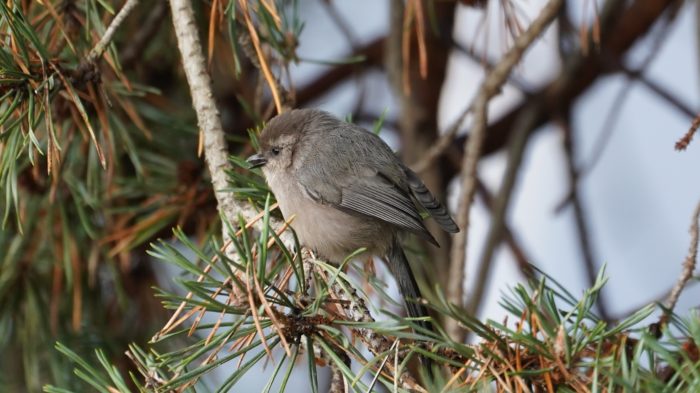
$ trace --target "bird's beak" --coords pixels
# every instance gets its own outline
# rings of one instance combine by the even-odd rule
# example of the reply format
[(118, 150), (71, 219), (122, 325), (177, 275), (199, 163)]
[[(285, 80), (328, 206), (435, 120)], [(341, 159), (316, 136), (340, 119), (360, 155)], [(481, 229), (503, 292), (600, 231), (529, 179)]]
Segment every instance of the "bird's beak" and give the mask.
[(250, 169), (251, 169), (263, 166), (267, 163), (267, 159), (265, 158), (260, 154), (254, 154), (247, 158), (247, 161), (250, 165)]

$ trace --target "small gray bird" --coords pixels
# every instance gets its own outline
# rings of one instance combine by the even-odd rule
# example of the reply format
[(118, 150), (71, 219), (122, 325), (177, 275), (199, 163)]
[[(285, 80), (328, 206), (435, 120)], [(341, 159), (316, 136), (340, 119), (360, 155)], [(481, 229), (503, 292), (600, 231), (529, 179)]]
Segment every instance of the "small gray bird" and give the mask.
[[(291, 110), (271, 119), (260, 135), (260, 152), (248, 158), (252, 168), (261, 167), (269, 186), (276, 197), (284, 218), (296, 216), (292, 224), (301, 243), (331, 262), (340, 263), (351, 253), (364, 246), (371, 254), (384, 258), (396, 279), (402, 296), (407, 299), (419, 299), (421, 294), (399, 241), (399, 235), (403, 232), (414, 233), (436, 245), (436, 241), (426, 228), (419, 212), (427, 211), (445, 231), (455, 234), (459, 229), (443, 205), (433, 196), (415, 173), (403, 165), (381, 138), (361, 127), (343, 122), (326, 112), (314, 109)], [(427, 309), (419, 303), (407, 301), (407, 310), (410, 317), (428, 317)]]

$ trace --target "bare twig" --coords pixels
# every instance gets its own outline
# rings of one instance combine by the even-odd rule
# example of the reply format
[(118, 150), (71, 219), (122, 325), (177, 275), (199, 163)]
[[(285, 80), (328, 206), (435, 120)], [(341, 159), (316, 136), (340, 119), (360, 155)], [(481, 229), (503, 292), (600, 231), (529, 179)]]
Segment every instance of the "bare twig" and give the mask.
[[(358, 38), (352, 28), (344, 17), (339, 11), (333, 1), (329, 0), (325, 0), (320, 2), (332, 21), (334, 25), (342, 34), (353, 52), (357, 52), (359, 47), (360, 47)], [(356, 95), (354, 108), (352, 111), (354, 121), (357, 121), (354, 115), (362, 111), (363, 105), (367, 100), (366, 94), (367, 92), (367, 84), (362, 75), (362, 69), (358, 67), (352, 75), (353, 78), (357, 86), (358, 91)]]
[(322, 0), (321, 4), (333, 23), (334, 27), (338, 29), (352, 48), (353, 52), (357, 50), (359, 45), (358, 44), (360, 41), (353, 29), (348, 23), (348, 22), (339, 11), (336, 6), (335, 3), (329, 0)]
[[(461, 306), (463, 302), (463, 288), (465, 276), (466, 254), (467, 239), (469, 231), (469, 213), (476, 189), (476, 169), (485, 135), (487, 123), (487, 110), (489, 100), (499, 92), (502, 85), (506, 80), (512, 69), (520, 60), (525, 51), (555, 18), (564, 0), (550, 0), (544, 7), (539, 15), (522, 35), (516, 39), (512, 48), (507, 52), (503, 58), (485, 78), (481, 86), (473, 105), (475, 115), (473, 128), (465, 147), (465, 154), (462, 163), (462, 176), (461, 186), (462, 194), (460, 199), (457, 222), (462, 231), (456, 235), (451, 250), (450, 277), (448, 284), (448, 301)], [(453, 338), (458, 339), (463, 336), (462, 330), (455, 321), (449, 321), (447, 327), (447, 331)]]
[(672, 312), (676, 305), (681, 293), (692, 276), (696, 265), (700, 232), (698, 221), (700, 218), (700, 203), (698, 203), (693, 214), (690, 228), (689, 230), (691, 238), (688, 254), (682, 266), (682, 272), (671, 292), (666, 300), (664, 305), (666, 309), (666, 316)]
[(697, 130), (700, 126), (700, 114), (698, 114), (693, 120), (690, 128), (682, 138), (677, 141), (675, 145), (675, 149), (679, 151), (685, 150), (690, 143)]
[(506, 214), (509, 203), (513, 195), (513, 190), (522, 161), (523, 154), (538, 109), (536, 103), (528, 110), (523, 112), (521, 118), (518, 122), (518, 129), (512, 134), (508, 156), (508, 163), (498, 195), (494, 203), (491, 216), (490, 226), (484, 250), (478, 268), (475, 288), (472, 292), (466, 308), (470, 315), (476, 315), (480, 306), (482, 297), (487, 285), (491, 268), (493, 263), (492, 259), (498, 246), (500, 245), (504, 235)]
[[(421, 156), (420, 160), (411, 165), (412, 169), (418, 173), (421, 173), (431, 166), (436, 159), (445, 152), (445, 151), (451, 144), (455, 136), (460, 129), (466, 118), (473, 109), (474, 103), (472, 102), (459, 114), (457, 118), (429, 149)], [(451, 37), (449, 37), (449, 45), (475, 62), (483, 65), (487, 70), (495, 68), (493, 62), (486, 58), (486, 53), (478, 55), (470, 48), (465, 47)], [(508, 73), (507, 77), (507, 81), (512, 84), (519, 90), (527, 94), (527, 84), (518, 78)]]
[[(503, 231), (503, 237), (511, 252), (512, 253), (519, 270), (523, 274), (523, 278), (528, 279), (535, 278), (535, 271), (529, 263), (529, 259), (526, 255), (524, 250), (517, 240), (514, 234), (505, 221), (503, 221), (504, 226)], [(487, 209), (489, 209), (491, 214), (493, 214), (494, 202), (493, 197), (489, 191), (481, 181), (478, 179), (477, 192), (482, 199)]]
[[(508, 136), (512, 131), (519, 112), (531, 101), (538, 100), (544, 103), (535, 126), (539, 127), (551, 120), (550, 114), (555, 113), (561, 108), (570, 107), (597, 81), (608, 73), (610, 68), (605, 65), (604, 58), (622, 58), (638, 40), (644, 38), (658, 20), (671, 8), (680, 2), (672, 0), (636, 0), (632, 2), (621, 0), (607, 0), (600, 14), (601, 34), (601, 52), (592, 52), (589, 56), (573, 53), (566, 59), (565, 70), (556, 78), (546, 85), (533, 92), (530, 96), (488, 127), (488, 131), (483, 146), (483, 154), (491, 154), (501, 150), (508, 140)], [(459, 149), (463, 146), (468, 136), (455, 137), (455, 143), (448, 146), (455, 155), (461, 157), (462, 153)]]
[(473, 107), (473, 103), (463, 110), (463, 111), (445, 133), (443, 133), (433, 145), (425, 153), (420, 160), (411, 166), (414, 171), (421, 173), (431, 166), (434, 161), (450, 146), (452, 141), (459, 130), (466, 117), (471, 111)]
[(652, 92), (680, 113), (692, 119), (696, 116), (697, 110), (687, 103), (681, 100), (678, 96), (674, 94), (655, 80), (652, 79), (645, 75), (633, 70), (629, 70), (622, 65), (622, 71), (631, 77), (637, 78), (640, 84)]
[[(633, 90), (631, 85), (633, 81), (631, 79), (622, 86), (616, 95), (613, 102), (609, 107), (600, 131), (592, 149), (592, 156), (588, 159), (586, 164), (577, 169), (579, 175), (589, 174), (603, 156), (603, 153), (608, 145), (616, 126), (622, 112), (622, 108), (626, 102), (629, 95)], [(561, 210), (569, 201), (570, 193), (568, 193), (565, 200), (558, 205), (557, 211)]]
[(114, 35), (121, 24), (129, 14), (138, 4), (139, 0), (128, 0), (114, 18), (98, 43), (93, 48), (87, 56), (87, 60), (90, 64), (100, 58), (110, 43)]
[[(570, 195), (569, 199), (574, 210), (574, 219), (578, 234), (579, 247), (583, 258), (584, 267), (587, 275), (587, 281), (590, 288), (595, 284), (598, 271), (595, 261), (592, 243), (589, 236), (589, 232), (583, 205), (578, 192), (579, 178), (575, 162), (572, 130), (570, 126), (570, 120), (566, 118), (560, 121), (562, 129), (564, 133), (563, 141), (568, 175), (570, 180)], [(601, 292), (597, 299), (597, 305), (603, 320), (609, 321), (610, 317), (605, 300)]]
[(617, 121), (622, 113), (621, 109), (627, 98), (632, 90), (632, 84), (640, 80), (644, 81), (643, 73), (649, 66), (656, 57), (666, 40), (671, 29), (673, 18), (665, 18), (661, 31), (655, 36), (651, 46), (645, 57), (635, 71), (629, 71), (623, 66), (620, 67), (627, 77), (627, 83), (620, 89), (608, 111), (594, 146), (593, 155), (584, 167), (578, 169), (579, 176), (585, 173), (590, 172), (602, 156), (605, 149), (614, 131)]
[[(474, 48), (468, 47), (459, 42), (453, 37), (444, 37), (444, 39), (448, 40), (447, 44), (455, 51), (467, 57), (471, 61), (476, 64), (481, 65), (487, 70), (491, 70), (498, 61), (498, 58), (494, 59), (489, 58), (486, 53), (477, 53)], [(521, 76), (516, 74), (510, 74), (507, 79), (507, 83), (518, 90), (526, 96), (530, 94), (530, 92), (534, 90), (534, 85)]]
[(382, 57), (384, 53), (383, 49), (385, 40), (384, 37), (379, 37), (370, 42), (359, 47), (351, 53), (343, 56), (347, 58), (362, 57), (366, 59), (361, 63), (346, 63), (338, 65), (319, 75), (316, 79), (300, 88), (296, 90), (296, 103), (300, 106), (306, 105), (311, 101), (319, 98), (343, 82), (350, 76), (370, 69), (381, 65)]

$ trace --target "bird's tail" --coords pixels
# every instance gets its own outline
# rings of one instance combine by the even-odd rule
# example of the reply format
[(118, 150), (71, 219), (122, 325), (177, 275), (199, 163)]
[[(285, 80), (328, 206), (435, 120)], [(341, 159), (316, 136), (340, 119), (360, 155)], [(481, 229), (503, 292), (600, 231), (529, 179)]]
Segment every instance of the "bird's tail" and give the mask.
[[(385, 258), (389, 267), (397, 282), (400, 293), (404, 299), (409, 317), (416, 318), (429, 317), (428, 309), (420, 302), (421, 294), (413, 273), (397, 237), (395, 236)], [(427, 373), (426, 375), (429, 381), (433, 380), (435, 376), (433, 368), (434, 362), (429, 358), (421, 355), (420, 360)], [(425, 329), (433, 332), (435, 331), (430, 321), (422, 320), (424, 321), (417, 321), (418, 325)]]
[[(428, 317), (429, 313), (426, 307), (422, 304), (418, 302), (421, 298), (421, 293), (407, 259), (399, 242), (398, 238), (395, 238), (387, 253), (386, 257), (389, 268), (396, 279), (401, 296), (404, 298), (409, 317), (415, 318)], [(418, 324), (422, 327), (429, 330), (433, 330), (432, 324), (428, 321), (419, 321)]]

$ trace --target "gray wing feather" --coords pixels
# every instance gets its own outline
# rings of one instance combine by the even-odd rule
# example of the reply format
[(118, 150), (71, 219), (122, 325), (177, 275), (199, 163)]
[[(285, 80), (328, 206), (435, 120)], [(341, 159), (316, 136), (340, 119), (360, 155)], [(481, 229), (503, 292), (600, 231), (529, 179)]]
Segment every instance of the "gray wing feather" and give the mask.
[(437, 245), (436, 241), (426, 228), (414, 204), (406, 194), (381, 176), (377, 175), (369, 177), (364, 177), (351, 184), (345, 186), (337, 192), (332, 192), (340, 198), (325, 198), (323, 194), (331, 194), (327, 189), (320, 194), (318, 190), (310, 189), (308, 184), (304, 185), (308, 195), (319, 202), (332, 206), (349, 214), (374, 218), (380, 220), (416, 234)]
[[(389, 147), (377, 136), (355, 125), (343, 123), (329, 116), (320, 117), (314, 129), (323, 134), (324, 143), (305, 143), (297, 153), (303, 163), (304, 169), (298, 171), (299, 180), (309, 196), (321, 203), (332, 206), (349, 214), (375, 218), (416, 234), (437, 245), (435, 240), (426, 228), (411, 195), (417, 192), (405, 184), (403, 167)], [(329, 161), (326, 157), (337, 157), (338, 159)]]
[(425, 227), (419, 214), (409, 197), (380, 177), (376, 176), (372, 178), (365, 178), (342, 190), (342, 198), (338, 206), (344, 209), (348, 209), (364, 215), (373, 217), (423, 236), (430, 235)]
[(411, 169), (404, 167), (404, 171), (406, 174), (408, 184), (412, 191), (416, 199), (430, 214), (440, 226), (441, 228), (450, 233), (454, 233), (459, 232), (459, 228), (453, 220), (444, 205), (437, 200), (430, 192), (420, 178)]

